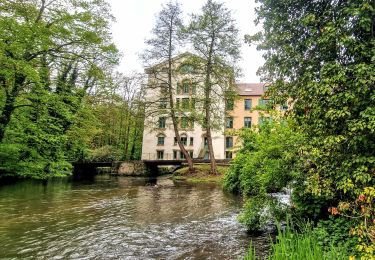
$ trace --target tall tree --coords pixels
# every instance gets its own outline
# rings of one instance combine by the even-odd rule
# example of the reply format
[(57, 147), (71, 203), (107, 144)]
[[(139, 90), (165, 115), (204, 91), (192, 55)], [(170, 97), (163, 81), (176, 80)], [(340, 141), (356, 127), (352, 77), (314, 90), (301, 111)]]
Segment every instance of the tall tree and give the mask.
[[(174, 58), (178, 52), (178, 48), (181, 44), (182, 40), (180, 32), (182, 24), (180, 4), (177, 2), (173, 3), (169, 1), (159, 14), (154, 28), (152, 31), (154, 37), (146, 41), (149, 47), (149, 48), (144, 55), (145, 62), (153, 68), (148, 71), (155, 80), (151, 84), (157, 84), (157, 86), (151, 86), (155, 92), (158, 88), (162, 95), (160, 99), (167, 98), (168, 105), (167, 109), (169, 117), (171, 118), (176, 139), (181, 152), (184, 154), (188, 164), (190, 173), (194, 171), (194, 167), (192, 158), (185, 148), (180, 137), (179, 128), (178, 109), (174, 101), (174, 97), (176, 90), (177, 69), (178, 65)], [(161, 110), (162, 114), (166, 110)]]
[(260, 72), (264, 80), (273, 83), (269, 90), (270, 95), (279, 103), (289, 100), (293, 105), (291, 112), (310, 141), (306, 146), (303, 155), (306, 162), (300, 185), (295, 193), (300, 196), (300, 206), (327, 215), (329, 206), (333, 214), (347, 215), (350, 208), (356, 219), (363, 220), (353, 231), (360, 239), (358, 249), (370, 255), (375, 251), (375, 222), (370, 220), (374, 215), (373, 203), (375, 199), (375, 77), (374, 51), (375, 47), (375, 5), (373, 0), (323, 1), (314, 1), (298, 0), (293, 2), (286, 0), (260, 0), (260, 6), (257, 10), (257, 22), (263, 24), (263, 31), (247, 39), (258, 43), (258, 48), (264, 51), (265, 63)]
[[(19, 159), (13, 165), (18, 165), (21, 172), (43, 178), (50, 176), (65, 174), (69, 172), (67, 158), (67, 133), (76, 121), (76, 115), (80, 111), (82, 100), (87, 90), (94, 86), (96, 82), (104, 77), (103, 71), (117, 62), (117, 50), (111, 42), (109, 23), (112, 18), (109, 12), (108, 4), (103, 1), (36, 0), (12, 1), (0, 0), (0, 144), (1, 156), (8, 153), (2, 149), (13, 145), (18, 149), (11, 149)], [(7, 171), (8, 167), (1, 167), (0, 171)], [(27, 167), (37, 167), (34, 172)], [(36, 165), (33, 161), (41, 162)]]
[[(208, 0), (202, 9), (202, 13), (198, 15), (192, 15), (190, 24), (186, 31), (187, 36), (191, 42), (196, 53), (201, 59), (198, 60), (200, 70), (203, 71), (202, 79), (203, 81), (203, 106), (204, 112), (202, 125), (205, 129), (208, 145), (208, 149), (212, 173), (217, 174), (217, 169), (212, 140), (212, 133), (215, 123), (214, 117), (215, 111), (221, 111), (225, 108), (217, 109), (217, 104), (221, 104), (225, 97), (225, 94), (233, 88), (234, 82), (235, 64), (240, 56), (239, 50), (240, 44), (238, 37), (238, 30), (231, 13), (222, 3), (217, 3), (211, 0)], [(224, 126), (224, 115), (218, 115), (219, 125)], [(220, 102), (216, 102), (217, 96), (221, 97)]]

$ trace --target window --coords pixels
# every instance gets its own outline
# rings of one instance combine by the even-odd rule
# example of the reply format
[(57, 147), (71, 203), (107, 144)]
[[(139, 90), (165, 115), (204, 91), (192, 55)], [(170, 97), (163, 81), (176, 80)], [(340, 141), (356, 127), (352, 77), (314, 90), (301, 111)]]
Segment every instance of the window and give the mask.
[(159, 108), (163, 109), (167, 108), (167, 98), (161, 98), (159, 101)]
[(225, 108), (226, 106), (226, 110), (233, 110), (234, 106), (234, 100), (232, 99), (227, 99), (226, 101)]
[(157, 139), (157, 145), (160, 146), (164, 145), (165, 137), (163, 136), (158, 136)]
[(246, 110), (250, 110), (252, 106), (252, 100), (250, 99), (244, 99), (244, 109)]
[(165, 128), (166, 122), (166, 118), (164, 117), (160, 117), (158, 121), (158, 127), (161, 128)]
[(158, 150), (157, 153), (157, 159), (159, 159), (159, 160), (164, 158), (164, 151), (162, 150)]
[(264, 107), (269, 105), (269, 104), (271, 100), (267, 99), (260, 99), (259, 102), (259, 106), (264, 106)]
[(180, 159), (186, 159), (186, 158), (183, 152), (181, 150), (180, 152)]
[(190, 89), (189, 84), (189, 82), (185, 81), (184, 83), (183, 81), (182, 91), (184, 94), (188, 94)]
[(178, 98), (176, 98), (176, 104), (175, 106), (178, 110), (180, 106), (180, 99)]
[(177, 150), (173, 150), (173, 159), (178, 159), (178, 151)]
[(233, 117), (227, 117), (226, 120), (226, 128), (230, 128), (229, 129), (233, 128)]
[(182, 109), (189, 109), (189, 98), (182, 98)]
[(177, 137), (174, 137), (174, 145), (177, 145)]
[(208, 148), (208, 141), (207, 137), (204, 137), (204, 148)]
[(251, 117), (245, 117), (244, 120), (244, 128), (251, 128)]
[(181, 136), (180, 139), (182, 144), (185, 146), (187, 145), (187, 137), (185, 136)]
[(225, 154), (226, 159), (232, 159), (233, 157), (232, 151), (226, 151)]
[(183, 117), (182, 116), (181, 121), (180, 127), (183, 129), (184, 129), (188, 128), (189, 124), (189, 121), (187, 117)]
[(233, 146), (233, 137), (229, 136), (227, 137), (226, 138), (226, 148), (232, 148)]
[(194, 142), (194, 137), (190, 137), (190, 146), (193, 146)]
[(179, 72), (183, 74), (192, 73), (194, 71), (194, 67), (190, 64), (185, 64), (181, 66), (179, 70), (181, 71)]
[(190, 150), (189, 153), (190, 157), (193, 158), (193, 150)]

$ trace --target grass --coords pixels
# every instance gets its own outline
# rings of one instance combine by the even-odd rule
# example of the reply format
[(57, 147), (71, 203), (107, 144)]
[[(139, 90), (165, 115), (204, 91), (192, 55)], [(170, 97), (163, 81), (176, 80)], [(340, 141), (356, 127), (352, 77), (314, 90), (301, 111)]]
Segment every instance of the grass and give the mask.
[(179, 169), (174, 172), (173, 177), (174, 180), (181, 180), (192, 183), (221, 183), (224, 176), (228, 168), (228, 166), (217, 166), (217, 167), (219, 174), (216, 175), (210, 174), (210, 165), (208, 164), (195, 164), (194, 166), (196, 171), (194, 173), (190, 173), (188, 167), (184, 167)]
[[(295, 233), (289, 225), (284, 231), (279, 230), (276, 241), (276, 243), (272, 245), (271, 252), (267, 259), (272, 260), (302, 260), (300, 259), (309, 260), (321, 260), (328, 259), (326, 260), (341, 259), (349, 259), (348, 253), (343, 249), (332, 246), (328, 251), (324, 251), (322, 247), (318, 243), (318, 238), (313, 234), (311, 226), (307, 224), (302, 233)], [(250, 248), (244, 258), (246, 260), (250, 260), (257, 259), (256, 254), (254, 247), (250, 244)]]

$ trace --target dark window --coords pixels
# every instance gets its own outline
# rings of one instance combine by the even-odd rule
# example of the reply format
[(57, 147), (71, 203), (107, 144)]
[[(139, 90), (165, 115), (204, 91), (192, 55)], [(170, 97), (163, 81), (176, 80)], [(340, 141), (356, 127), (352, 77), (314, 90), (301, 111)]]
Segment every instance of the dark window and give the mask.
[(233, 117), (227, 117), (226, 120), (226, 128), (230, 128), (229, 129), (233, 128)]
[(167, 98), (161, 98), (159, 101), (159, 108), (163, 109), (167, 108)]
[(162, 150), (158, 150), (157, 153), (157, 159), (163, 159), (164, 157), (164, 151)]
[(244, 99), (244, 109), (247, 110), (251, 110), (252, 104), (252, 100), (250, 99)]
[(194, 142), (194, 138), (192, 137), (190, 137), (190, 146), (193, 146)]
[(178, 151), (177, 150), (173, 150), (173, 159), (178, 159)]
[(174, 145), (177, 145), (177, 137), (174, 137)]
[(226, 151), (225, 153), (226, 159), (232, 159), (233, 156), (232, 151)]
[(180, 159), (185, 159), (185, 156), (181, 150), (180, 153)]
[(187, 137), (185, 136), (181, 136), (180, 139), (182, 144), (185, 146), (187, 145)]
[(244, 120), (244, 127), (247, 128), (251, 128), (251, 117), (245, 117)]
[(176, 98), (176, 108), (178, 109), (180, 106), (180, 99), (178, 98)]
[(193, 151), (191, 149), (189, 152), (190, 157), (193, 158)]
[(233, 146), (233, 137), (226, 137), (226, 148), (232, 148)]
[(158, 136), (157, 141), (157, 145), (164, 145), (165, 137), (163, 136)]
[(226, 102), (226, 110), (233, 110), (234, 106), (234, 100), (232, 99), (227, 99)]
[(160, 117), (158, 123), (158, 127), (161, 128), (165, 128), (166, 122), (166, 118), (164, 117)]
[(182, 91), (184, 94), (188, 94), (190, 89), (189, 84), (190, 83), (186, 81), (184, 82), (183, 83)]
[(182, 98), (182, 109), (189, 109), (189, 98)]

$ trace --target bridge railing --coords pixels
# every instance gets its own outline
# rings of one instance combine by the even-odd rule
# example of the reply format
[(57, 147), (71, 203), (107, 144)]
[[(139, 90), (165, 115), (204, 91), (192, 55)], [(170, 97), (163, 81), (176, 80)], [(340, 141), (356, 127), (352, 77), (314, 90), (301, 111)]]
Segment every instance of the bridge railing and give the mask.
[(155, 153), (142, 153), (142, 160), (181, 160), (183, 159), (175, 158), (173, 157), (173, 153), (164, 153), (162, 157), (163, 158), (158, 158), (158, 155)]

